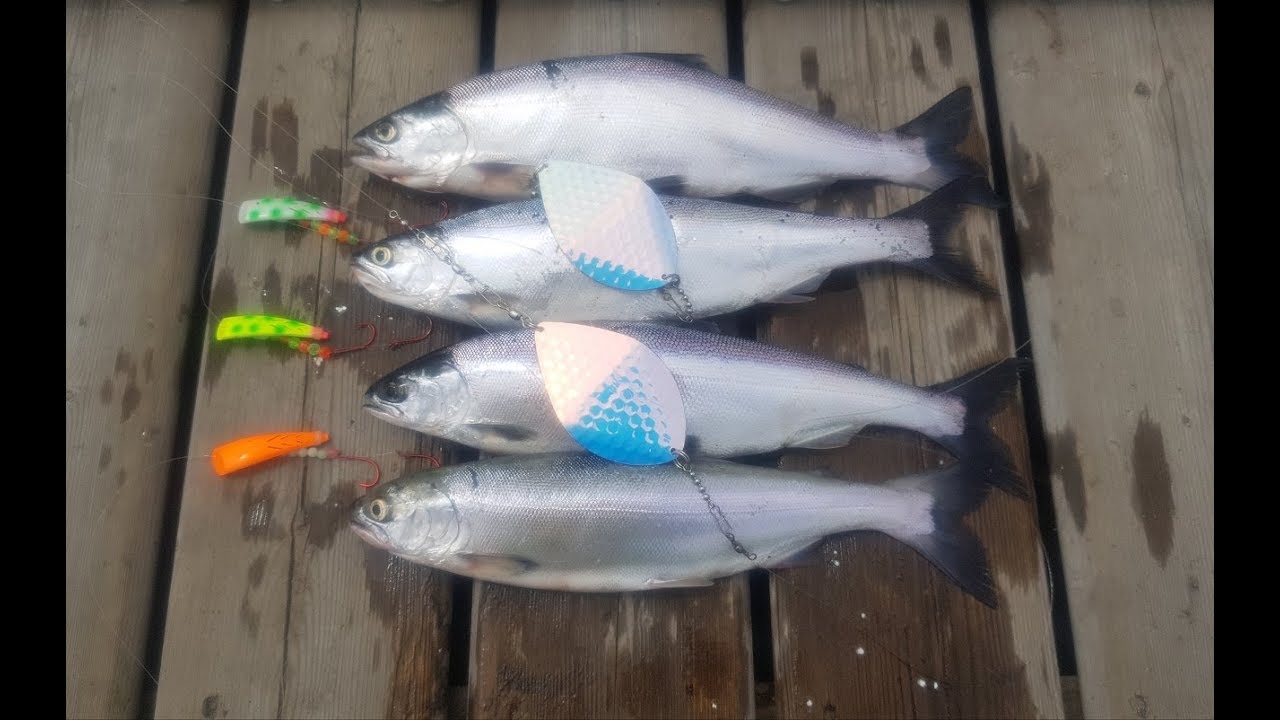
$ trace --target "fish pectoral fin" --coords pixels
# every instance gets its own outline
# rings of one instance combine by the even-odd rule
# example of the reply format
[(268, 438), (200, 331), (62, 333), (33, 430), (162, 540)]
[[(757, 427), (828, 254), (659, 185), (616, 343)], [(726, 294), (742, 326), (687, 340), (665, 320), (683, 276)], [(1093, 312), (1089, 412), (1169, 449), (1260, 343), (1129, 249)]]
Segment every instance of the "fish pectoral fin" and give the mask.
[[(491, 317), (502, 310), (478, 293), (467, 292), (454, 295), (453, 299), (464, 306), (466, 311), (476, 316)], [(510, 307), (519, 307), (519, 301), (510, 295), (492, 291), (488, 293), (489, 297), (497, 300)], [(502, 312), (502, 316), (506, 316), (506, 312)]]
[(706, 587), (713, 585), (713, 581), (709, 578), (695, 577), (687, 578), (650, 578), (645, 581), (646, 586), (652, 589)]
[(537, 437), (537, 433), (526, 427), (512, 424), (492, 423), (470, 423), (468, 427), (484, 435), (508, 441), (518, 442), (531, 440)]
[(515, 576), (529, 571), (537, 566), (537, 562), (518, 556), (469, 553), (458, 553), (455, 557), (468, 565), (470, 570), (474, 573), (488, 577), (499, 576)]
[(655, 178), (645, 181), (655, 193), (665, 195), (684, 195), (687, 190), (687, 179), (683, 176), (674, 175)]
[(801, 433), (794, 436), (788, 441), (788, 447), (811, 449), (832, 449), (847, 446), (860, 429), (847, 427), (835, 428), (817, 428), (805, 433)]
[(525, 199), (535, 196), (537, 166), (501, 163), (477, 163), (462, 166), (449, 177), (449, 187), (482, 197), (502, 200)]

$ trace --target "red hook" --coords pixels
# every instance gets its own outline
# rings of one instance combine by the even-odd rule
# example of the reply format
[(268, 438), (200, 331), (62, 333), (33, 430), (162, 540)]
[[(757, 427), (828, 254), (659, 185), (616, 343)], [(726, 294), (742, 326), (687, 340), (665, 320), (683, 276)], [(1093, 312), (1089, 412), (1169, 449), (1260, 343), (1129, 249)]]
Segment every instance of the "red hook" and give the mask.
[(434, 468), (437, 468), (441, 467), (441, 463), (438, 458), (431, 454), (417, 453), (408, 453), (401, 451), (397, 451), (397, 454), (404, 459), (408, 460), (412, 458), (429, 460)]
[(381, 470), (380, 466), (376, 461), (369, 457), (361, 456), (347, 455), (335, 450), (329, 452), (328, 459), (335, 459), (355, 460), (369, 464), (374, 470), (374, 479), (368, 483), (358, 483), (361, 488), (370, 488), (378, 484), (381, 478)]
[(406, 345), (412, 344), (424, 341), (430, 337), (434, 329), (434, 321), (429, 317), (427, 317), (428, 323), (428, 327), (425, 333), (417, 337), (393, 341), (388, 344), (387, 348), (392, 350), (397, 349)]
[(362, 322), (356, 328), (369, 328), (369, 338), (362, 344), (344, 348), (330, 350), (325, 358), (327, 359), (340, 354), (362, 350), (372, 346), (377, 337), (377, 329), (372, 323)]

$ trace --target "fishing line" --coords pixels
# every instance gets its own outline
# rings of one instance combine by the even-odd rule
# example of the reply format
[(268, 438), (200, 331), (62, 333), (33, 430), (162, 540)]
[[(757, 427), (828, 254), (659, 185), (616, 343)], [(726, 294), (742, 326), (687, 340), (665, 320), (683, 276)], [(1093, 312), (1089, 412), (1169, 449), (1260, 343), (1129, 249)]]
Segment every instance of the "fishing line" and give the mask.
[[(177, 86), (190, 96), (228, 138), (237, 149), (275, 177), (294, 186), (298, 185), (298, 178), (291, 178), (278, 167), (265, 163), (246, 148), (196, 94), (180, 82), (162, 73), (153, 73), (161, 75), (165, 82)], [(174, 39), (173, 34), (166, 26), (131, 0), (124, 0), (127, 4), (164, 32), (170, 45), (179, 49), (188, 56), (209, 76), (215, 80), (238, 100), (240, 95), (237, 89), (229, 85), (220, 75), (205, 64), (189, 49)], [(382, 203), (322, 157), (316, 156), (312, 158), (334, 173), (340, 183), (353, 187), (358, 195), (386, 212), (389, 219), (398, 222), (420, 237), (424, 234), (401, 219), (398, 212)], [(95, 188), (68, 173), (68, 178), (78, 186), (109, 194), (138, 197), (147, 196), (214, 200), (224, 205), (233, 204), (223, 199), (194, 195), (183, 196), (174, 194), (114, 192)], [(836, 608), (801, 588), (793, 581), (771, 568), (761, 568), (790, 587), (795, 592), (836, 613)], [(918, 674), (916, 667), (885, 645), (876, 637), (868, 633), (867, 638), (891, 656), (914, 676)], [(861, 439), (879, 442), (890, 442), (920, 450), (920, 445), (896, 439), (870, 435)], [(260, 112), (275, 130), (298, 143), (299, 138), (275, 120)], [(958, 684), (940, 680), (925, 681), (938, 683), (936, 689), (974, 687), (987, 687), (991, 684)], [(943, 391), (951, 394), (998, 367), (994, 365), (961, 383)], [(189, 455), (170, 458), (145, 466), (144, 471), (166, 463), (187, 459), (211, 457), (207, 455)], [(120, 487), (111, 495), (95, 523), (101, 522), (124, 488)], [(125, 649), (153, 682), (158, 682), (155, 677), (132, 652)], [(400, 451), (390, 451), (369, 456), (373, 458), (396, 454)], [(1014, 349), (1013, 355), (1031, 343), (1029, 339)], [(519, 312), (500, 303), (495, 303), (496, 306), (509, 312)], [(209, 301), (205, 298), (205, 306), (212, 317), (217, 317), (209, 306)], [(477, 325), (485, 332), (492, 332), (472, 316)], [(376, 223), (371, 217), (352, 213), (352, 215)], [(895, 407), (906, 407), (921, 404), (915, 402), (902, 404)], [(205, 281), (212, 268), (215, 263), (210, 263), (206, 270)], [(998, 677), (1004, 679), (1011, 676), (1016, 670)], [(117, 631), (116, 636), (119, 644), (124, 644)], [(860, 617), (865, 621), (870, 621), (868, 617)]]
[[(75, 184), (86, 190), (111, 196), (120, 197), (173, 199), (188, 199), (215, 202), (233, 209), (237, 207), (238, 203), (211, 196), (194, 194), (142, 192), (110, 190), (96, 187), (81, 180), (70, 173), (66, 173), (66, 178)], [(313, 195), (308, 195), (309, 199), (340, 210), (351, 218), (357, 218), (374, 224), (386, 222), (384, 218), (366, 215), (323, 200)]]

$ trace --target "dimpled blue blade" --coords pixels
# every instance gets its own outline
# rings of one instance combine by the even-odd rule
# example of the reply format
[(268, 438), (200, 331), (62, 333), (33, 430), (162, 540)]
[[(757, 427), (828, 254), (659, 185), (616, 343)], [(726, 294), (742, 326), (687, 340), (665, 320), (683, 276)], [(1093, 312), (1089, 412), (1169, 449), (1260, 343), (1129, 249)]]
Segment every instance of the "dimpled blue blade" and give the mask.
[(580, 271), (600, 283), (623, 290), (643, 291), (664, 287), (669, 281), (662, 278), (676, 274), (677, 245), (669, 215), (652, 189), (640, 179), (618, 171), (590, 165), (554, 161), (546, 164), (538, 173), (539, 190), (550, 227), (559, 247)]
[(578, 324), (545, 322), (535, 334), (535, 344), (544, 385), (556, 415), (570, 435), (589, 452), (615, 462), (632, 465), (657, 465), (673, 461), (675, 452), (684, 448), (686, 428), (683, 400), (671, 372), (653, 352), (633, 338), (615, 332)]

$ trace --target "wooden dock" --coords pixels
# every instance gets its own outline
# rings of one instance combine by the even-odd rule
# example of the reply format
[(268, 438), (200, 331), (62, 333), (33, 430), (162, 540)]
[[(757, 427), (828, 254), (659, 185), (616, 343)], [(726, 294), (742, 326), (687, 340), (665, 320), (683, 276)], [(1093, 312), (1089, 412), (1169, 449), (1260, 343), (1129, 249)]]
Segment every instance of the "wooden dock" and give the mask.
[[(838, 0), (512, 0), (107, 1), (67, 3), (67, 717), (806, 718), (887, 717), (1024, 718), (1192, 718), (1213, 716), (1213, 4), (1200, 2), (845, 2)], [(712, 68), (777, 96), (865, 127), (893, 128), (957, 87), (972, 86), (979, 110), (964, 151), (988, 165), (1009, 209), (969, 209), (959, 233), (1001, 293), (985, 299), (898, 270), (872, 269), (810, 303), (748, 310), (723, 323), (744, 335), (859, 365), (906, 383), (931, 385), (1016, 353), (1034, 360), (1021, 397), (993, 423), (1037, 495), (1031, 502), (996, 493), (969, 521), (990, 552), (1001, 607), (993, 612), (956, 589), (913, 551), (878, 535), (829, 540), (821, 566), (728, 577), (705, 589), (611, 595), (538, 592), (467, 580), (397, 560), (366, 545), (345, 527), (364, 464), (295, 460), (218, 479), (206, 459), (211, 447), (246, 434), (304, 427), (328, 430), (335, 448), (377, 457), (387, 478), (416, 467), (394, 453), (411, 449), (457, 463), (475, 452), (396, 428), (360, 410), (361, 392), (380, 375), (469, 331), (437, 320), (428, 342), (315, 365), (294, 351), (214, 344), (211, 329), (224, 314), (263, 312), (307, 319), (332, 330), (339, 344), (362, 338), (360, 323), (376, 322), (380, 341), (423, 334), (427, 320), (376, 300), (348, 280), (347, 249), (301, 229), (238, 224), (239, 201), (274, 194), (314, 195), (351, 211), (356, 235), (376, 239), (396, 230), (389, 207), (416, 225), (439, 219), (441, 204), (368, 175), (345, 160), (353, 132), (394, 108), (486, 70), (557, 57), (622, 51), (702, 53)], [(780, 465), (878, 480), (938, 463), (930, 444), (886, 433), (860, 439), (844, 450), (783, 454)], [(886, 186), (824, 193), (807, 209), (849, 215), (888, 215), (925, 194)], [(475, 203), (448, 197), (454, 215)]]

